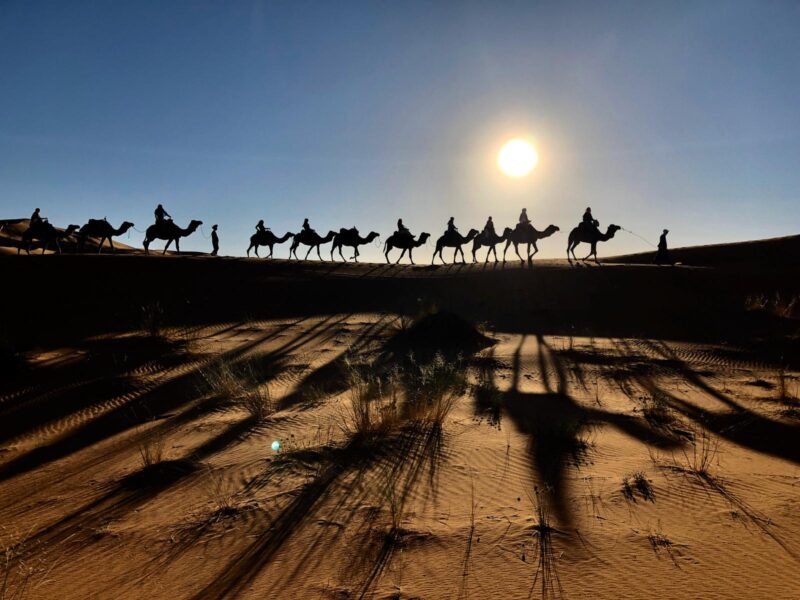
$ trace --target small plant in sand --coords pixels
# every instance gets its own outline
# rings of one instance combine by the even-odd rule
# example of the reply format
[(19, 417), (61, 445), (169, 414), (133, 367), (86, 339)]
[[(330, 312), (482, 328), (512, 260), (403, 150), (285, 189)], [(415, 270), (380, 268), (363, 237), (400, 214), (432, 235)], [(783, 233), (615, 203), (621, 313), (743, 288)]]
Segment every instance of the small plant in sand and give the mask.
[(790, 319), (794, 317), (800, 307), (800, 295), (783, 295), (779, 292), (775, 292), (774, 295), (764, 294), (764, 293), (748, 296), (745, 300), (745, 309), (749, 311), (757, 311), (766, 312), (782, 318)]
[(161, 337), (164, 324), (164, 309), (158, 301), (154, 301), (141, 307), (141, 327), (150, 337), (157, 338)]
[(463, 362), (460, 358), (453, 360), (448, 360), (438, 352), (429, 363), (420, 364), (411, 359), (404, 375), (405, 395), (404, 412), (409, 421), (426, 422), (441, 427), (459, 397), (467, 391), (467, 383)]
[(2, 544), (0, 552), (0, 600), (23, 600), (38, 585), (45, 582), (54, 565), (48, 563), (46, 552), (42, 552), (40, 547), (37, 552), (33, 552), (26, 537), (11, 532), (5, 527), (0, 525), (0, 544)]
[(260, 422), (276, 410), (268, 384), (259, 384), (252, 362), (246, 361), (238, 365), (222, 359), (201, 371), (201, 376), (205, 384), (207, 391), (240, 407), (247, 411), (251, 419)]
[(144, 438), (138, 445), (138, 451), (142, 465), (145, 469), (150, 468), (162, 462), (164, 457), (165, 443), (165, 438), (162, 432), (158, 428), (149, 435)]
[(397, 409), (398, 403), (397, 372), (391, 372), (388, 377), (382, 379), (376, 375), (359, 368), (348, 359), (345, 363), (348, 375), (350, 404), (349, 412), (346, 418), (346, 427), (349, 432), (363, 441), (369, 441), (386, 435), (398, 422)]
[(788, 379), (785, 368), (782, 364), (778, 371), (777, 377), (778, 381), (777, 390), (778, 402), (781, 407), (780, 414), (785, 417), (792, 418), (800, 418), (800, 402), (797, 397), (797, 393), (792, 394), (787, 383)]
[(537, 568), (529, 596), (539, 587), (542, 600), (553, 599), (564, 595), (556, 565), (557, 557), (553, 545), (553, 535), (560, 532), (552, 526), (552, 518), (551, 497), (548, 489), (535, 486), (534, 495), (530, 498), (535, 510), (535, 523), (533, 527), (535, 539), (534, 549), (536, 556)]
[(636, 494), (638, 493), (644, 500), (648, 501), (655, 502), (655, 494), (650, 480), (645, 476), (643, 472), (639, 471), (631, 475), (627, 475), (623, 477), (622, 492), (624, 497), (631, 502), (636, 502)]

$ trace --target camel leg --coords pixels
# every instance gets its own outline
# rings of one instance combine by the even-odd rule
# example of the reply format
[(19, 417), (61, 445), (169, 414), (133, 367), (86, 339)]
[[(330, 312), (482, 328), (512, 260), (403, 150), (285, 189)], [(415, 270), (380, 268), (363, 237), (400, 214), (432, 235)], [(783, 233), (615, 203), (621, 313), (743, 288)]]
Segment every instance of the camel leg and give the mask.
[(179, 238), (176, 238), (175, 241), (176, 250), (176, 254), (180, 254), (179, 242)]
[(466, 264), (465, 256), (463, 250), (464, 249), (460, 246), (458, 248), (458, 252), (461, 254), (462, 258), (462, 264)]
[(532, 262), (533, 257), (537, 252), (538, 254), (538, 247), (534, 241), (531, 245), (532, 245), (534, 250), (531, 254), (530, 250), (530, 246), (529, 244), (528, 253), (528, 259), (529, 263)]
[(115, 253), (115, 248), (113, 243), (113, 239), (110, 237), (109, 236), (108, 240), (112, 253)]
[(514, 243), (515, 252), (522, 263), (524, 263), (524, 260), (519, 253), (518, 247), (518, 243)]
[(411, 264), (413, 265), (415, 264), (413, 260), (413, 248), (409, 249), (409, 256)]
[(167, 250), (171, 244), (172, 243), (172, 239), (167, 240), (167, 244), (165, 246), (162, 254), (166, 254)]
[(406, 250), (407, 249), (403, 248), (400, 255), (395, 264), (399, 264), (406, 252)]
[(319, 260), (322, 261), (324, 261), (324, 259), (322, 259), (320, 252), (320, 245), (317, 245), (316, 248)]
[(360, 255), (359, 251), (358, 250), (358, 246), (355, 246), (354, 249), (354, 253), (353, 260), (356, 262), (358, 262), (358, 258)]
[(504, 249), (503, 256), (503, 262), (506, 262), (506, 253), (511, 244), (512, 243), (510, 239), (508, 241), (507, 239), (506, 245)]
[(582, 260), (587, 261), (593, 254), (595, 257), (595, 261), (596, 259), (596, 244), (592, 243), (590, 253)]
[(388, 264), (390, 264), (390, 261), (388, 256), (390, 248), (387, 246), (384, 253), (387, 263)]
[(309, 246), (309, 248), (306, 255), (305, 256), (304, 260), (307, 260), (310, 253), (313, 248), (313, 246)]
[(477, 263), (476, 252), (477, 248), (474, 244), (472, 248), (472, 253), (473, 263)]

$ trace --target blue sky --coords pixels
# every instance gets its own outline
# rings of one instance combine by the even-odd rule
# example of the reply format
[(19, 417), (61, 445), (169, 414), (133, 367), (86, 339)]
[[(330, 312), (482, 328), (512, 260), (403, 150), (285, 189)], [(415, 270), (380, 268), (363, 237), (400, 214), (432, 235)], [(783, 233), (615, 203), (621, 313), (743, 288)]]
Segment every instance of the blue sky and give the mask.
[[(297, 230), (306, 215), (320, 232), (352, 225), (389, 234), (399, 216), (414, 230), (440, 234), (452, 214), (462, 230), (481, 226), (490, 213), (499, 226), (513, 223), (525, 205), (538, 228), (557, 223), (563, 231), (540, 245), (543, 256), (563, 256), (567, 232), (589, 204), (603, 225), (615, 222), (653, 241), (666, 226), (673, 246), (796, 234), (800, 221), (800, 2), (468, 2), (139, 1), (49, 2), (2, 0), (0, 4), (0, 218), (28, 216), (34, 206), (60, 225), (105, 216), (115, 223), (128, 218), (143, 230), (160, 201), (180, 224), (196, 218), (219, 224), (223, 254), (242, 254), (255, 222), (261, 217), (278, 233)], [(498, 172), (494, 159), (502, 143), (515, 136), (532, 139), (540, 155), (540, 166), (526, 179), (509, 179)], [(603, 249), (606, 254), (648, 249), (641, 240), (623, 232)], [(185, 249), (206, 249), (209, 243), (199, 232), (182, 244)], [(129, 242), (140, 246), (141, 235), (134, 232)], [(364, 258), (379, 257), (373, 247)]]

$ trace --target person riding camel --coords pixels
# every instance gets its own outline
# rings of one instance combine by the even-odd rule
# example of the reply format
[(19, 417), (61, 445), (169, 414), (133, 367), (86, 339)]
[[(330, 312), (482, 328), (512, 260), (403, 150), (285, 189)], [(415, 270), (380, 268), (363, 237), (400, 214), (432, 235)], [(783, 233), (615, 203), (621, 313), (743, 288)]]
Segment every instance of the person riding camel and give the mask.
[(157, 225), (165, 221), (166, 218), (172, 219), (171, 215), (165, 210), (161, 204), (158, 205), (154, 212), (155, 219)]
[(588, 231), (599, 231), (599, 222), (593, 216), (591, 211), (591, 207), (587, 207), (583, 215), (582, 220), (581, 226), (585, 228)]
[(400, 235), (404, 235), (409, 237), (413, 237), (410, 231), (407, 227), (404, 226), (402, 218), (399, 218), (397, 222), (397, 233)]
[(302, 227), (303, 232), (304, 232), (308, 233), (313, 231), (313, 230), (310, 226), (308, 218), (305, 218)]
[(527, 209), (523, 208), (520, 215), (517, 227), (517, 230), (521, 230), (531, 225), (531, 221), (527, 214)]
[(455, 226), (454, 221), (454, 217), (451, 216), (448, 221), (447, 224), (447, 229), (446, 233), (449, 234), (453, 234), (458, 232), (458, 228)]
[(263, 233), (270, 229), (265, 227), (263, 219), (262, 219), (260, 220), (259, 220), (255, 227), (257, 233)]
[(40, 208), (37, 207), (31, 216), (30, 221), (30, 226), (31, 228), (40, 226), (44, 220), (40, 214)]
[(496, 235), (493, 220), (491, 216), (489, 216), (487, 221), (483, 229), (484, 236), (488, 236), (495, 237)]

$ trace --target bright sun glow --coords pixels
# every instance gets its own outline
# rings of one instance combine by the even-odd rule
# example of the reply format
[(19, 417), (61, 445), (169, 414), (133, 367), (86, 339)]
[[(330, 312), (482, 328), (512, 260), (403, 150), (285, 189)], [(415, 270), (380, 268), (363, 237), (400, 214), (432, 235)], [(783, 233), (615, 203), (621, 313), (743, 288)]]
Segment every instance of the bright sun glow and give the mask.
[(535, 149), (528, 141), (519, 138), (508, 141), (499, 152), (497, 162), (501, 171), (508, 176), (513, 177), (521, 177), (526, 175), (532, 171), (536, 166), (538, 162), (538, 155)]

